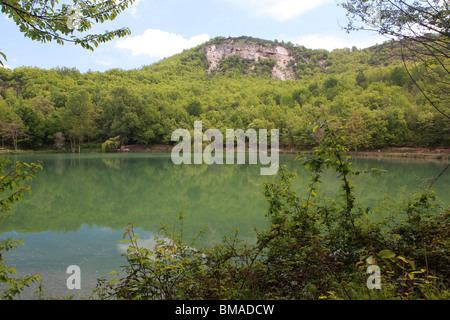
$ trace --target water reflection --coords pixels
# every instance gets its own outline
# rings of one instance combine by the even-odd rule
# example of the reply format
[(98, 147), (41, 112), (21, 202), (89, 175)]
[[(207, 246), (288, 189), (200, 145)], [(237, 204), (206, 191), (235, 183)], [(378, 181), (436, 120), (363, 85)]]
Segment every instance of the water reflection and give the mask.
[[(11, 157), (13, 161), (18, 160), (29, 162), (41, 160), (44, 168), (32, 183), (33, 194), (15, 205), (11, 213), (11, 218), (0, 223), (0, 234), (3, 239), (10, 236), (23, 238), (26, 246), (11, 254), (8, 261), (17, 266), (20, 273), (39, 273), (50, 282), (50, 293), (61, 295), (75, 294), (65, 288), (66, 267), (73, 264), (81, 266), (85, 294), (95, 283), (95, 279), (122, 265), (124, 261), (121, 255), (127, 246), (119, 242), (129, 222), (134, 222), (143, 246), (151, 248), (161, 224), (170, 225), (169, 230), (177, 231), (179, 212), (184, 212), (183, 235), (188, 242), (203, 228), (208, 232), (199, 241), (198, 246), (209, 245), (232, 233), (235, 228), (240, 228), (240, 239), (254, 242), (255, 236), (254, 228), (263, 229), (268, 221), (265, 215), (266, 204), (262, 196), (262, 183), (274, 178), (270, 176), (261, 176), (259, 165), (173, 165), (169, 154), (54, 154), (50, 155), (31, 155)], [(380, 176), (366, 175), (352, 178), (356, 188), (357, 201), (371, 206), (386, 194), (394, 198), (420, 190), (423, 179), (428, 179), (428, 184), (445, 166), (446, 162), (415, 159), (382, 159), (356, 158), (352, 160), (356, 169), (367, 170), (375, 167), (387, 171)], [(290, 169), (299, 171), (299, 177), (294, 181), (293, 188), (304, 195), (310, 176), (300, 168), (293, 155), (282, 155), (279, 160)], [(333, 172), (325, 172), (320, 191), (334, 196), (340, 184)], [(448, 206), (450, 179), (445, 174), (434, 186), (444, 205)]]

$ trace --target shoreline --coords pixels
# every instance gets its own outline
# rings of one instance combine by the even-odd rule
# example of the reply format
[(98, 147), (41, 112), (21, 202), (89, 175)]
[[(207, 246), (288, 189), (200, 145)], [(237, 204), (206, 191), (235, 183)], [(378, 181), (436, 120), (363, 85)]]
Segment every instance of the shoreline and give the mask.
[[(374, 150), (369, 150), (351, 151), (347, 152), (348, 155), (358, 157), (403, 158), (429, 159), (450, 160), (450, 148), (424, 148), (402, 147), (389, 147), (384, 149)], [(171, 152), (174, 146), (168, 145), (129, 145), (127, 146), (123, 146), (122, 149), (117, 151), (117, 153), (162, 153)], [(6, 149), (2, 150), (0, 148), (0, 156), (19, 155), (35, 154), (72, 153), (69, 151), (60, 151), (52, 149), (32, 150), (20, 150), (16, 152), (11, 150)], [(306, 154), (313, 153), (313, 150), (298, 150), (294, 148), (279, 148), (278, 150), (280, 154)], [(101, 149), (84, 149), (86, 150), (80, 153), (102, 153)]]

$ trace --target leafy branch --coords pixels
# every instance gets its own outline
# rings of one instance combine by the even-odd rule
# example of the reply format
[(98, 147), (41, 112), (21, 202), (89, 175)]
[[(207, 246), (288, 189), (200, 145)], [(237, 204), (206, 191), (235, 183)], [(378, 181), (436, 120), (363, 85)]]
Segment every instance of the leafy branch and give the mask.
[[(95, 23), (101, 23), (114, 20), (117, 16), (132, 4), (136, 0), (123, 0), (119, 1), (109, 0), (101, 1), (91, 0), (73, 1), (73, 6), (65, 4), (59, 6), (58, 1), (52, 0), (0, 0), (0, 4), (1, 12), (5, 14), (15, 22), (24, 36), (36, 41), (45, 42), (55, 41), (62, 45), (66, 42), (70, 42), (81, 45), (83, 48), (92, 50), (100, 44), (111, 40), (115, 37), (125, 37), (131, 33), (129, 28), (123, 28), (98, 34), (91, 34), (83, 36), (74, 35), (74, 29), (70, 27), (69, 20), (74, 18), (74, 14), (73, 7), (75, 6), (79, 9), (76, 13), (75, 17), (78, 23), (78, 32), (84, 32), (92, 28)], [(5, 54), (0, 52), (1, 56), (6, 60)]]

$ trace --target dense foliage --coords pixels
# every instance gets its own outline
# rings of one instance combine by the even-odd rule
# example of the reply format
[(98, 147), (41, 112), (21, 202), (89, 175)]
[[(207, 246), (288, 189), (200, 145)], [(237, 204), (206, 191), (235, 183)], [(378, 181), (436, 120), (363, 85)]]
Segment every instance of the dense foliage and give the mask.
[(72, 146), (72, 151), (79, 151), (82, 143), (88, 141), (100, 144), (116, 138), (120, 144), (169, 144), (172, 131), (179, 128), (193, 129), (194, 120), (203, 119), (203, 129), (216, 128), (222, 130), (229, 128), (279, 128), (281, 147), (309, 149), (317, 145), (318, 137), (309, 135), (307, 123), (317, 120), (322, 112), (342, 118), (346, 127), (346, 146), (352, 150), (381, 148), (391, 146), (449, 147), (449, 120), (433, 108), (413, 84), (404, 68), (397, 43), (389, 42), (366, 49), (311, 50), (301, 46), (244, 37), (235, 39), (236, 45), (243, 43), (270, 46), (282, 45), (289, 50), (295, 60), (288, 65), (294, 69), (296, 79), (283, 81), (273, 78), (270, 71), (274, 64), (273, 60), (248, 61), (232, 57), (222, 60), (215, 72), (208, 72), (209, 64), (206, 59), (204, 49), (206, 45), (222, 43), (223, 38), (216, 38), (205, 44), (154, 64), (134, 70), (113, 69), (105, 72), (82, 72), (64, 67), (47, 70), (29, 67), (22, 67), (11, 70), (0, 68), (0, 133), (3, 145), (18, 148), (63, 148), (64, 142)]

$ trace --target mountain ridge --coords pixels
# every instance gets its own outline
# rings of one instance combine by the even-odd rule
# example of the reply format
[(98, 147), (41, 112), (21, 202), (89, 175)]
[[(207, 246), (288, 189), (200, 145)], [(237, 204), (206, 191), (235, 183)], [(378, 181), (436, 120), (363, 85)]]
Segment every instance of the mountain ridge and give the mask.
[(199, 54), (204, 54), (204, 60), (209, 75), (223, 74), (234, 69), (240, 69), (241, 73), (264, 74), (271, 75), (273, 79), (283, 80), (299, 80), (303, 78), (303, 70), (308, 69), (328, 73), (331, 64), (330, 57), (337, 52), (343, 52), (355, 55), (362, 51), (369, 53), (372, 58), (368, 61), (361, 61), (362, 64), (379, 65), (386, 65), (392, 62), (400, 62), (399, 45), (395, 41), (391, 40), (365, 48), (359, 50), (355, 45), (351, 48), (334, 49), (330, 51), (325, 49), (311, 49), (301, 45), (294, 45), (294, 43), (275, 40), (268, 40), (246, 36), (238, 37), (216, 37), (194, 48), (186, 49), (180, 53), (164, 59), (152, 65), (156, 66), (163, 61), (173, 59), (180, 55)]

